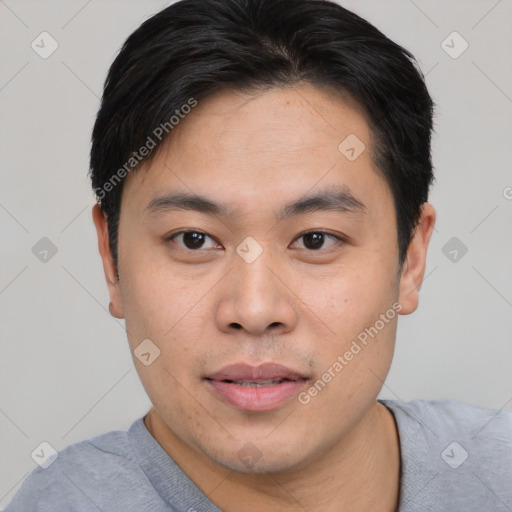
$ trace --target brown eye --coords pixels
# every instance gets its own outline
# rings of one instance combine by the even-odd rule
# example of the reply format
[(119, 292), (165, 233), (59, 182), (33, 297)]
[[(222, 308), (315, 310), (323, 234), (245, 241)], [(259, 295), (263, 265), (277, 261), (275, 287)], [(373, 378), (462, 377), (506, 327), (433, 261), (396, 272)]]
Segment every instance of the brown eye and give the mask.
[(314, 250), (320, 249), (324, 243), (324, 238), (325, 238), (323, 233), (309, 233), (303, 236), (304, 244), (306, 248)]
[[(323, 249), (328, 249), (334, 245), (339, 241), (341, 241), (341, 238), (331, 234), (321, 231), (313, 231), (306, 233), (302, 234), (297, 240), (303, 239), (303, 246), (298, 248), (304, 248), (309, 250), (316, 251)], [(326, 247), (323, 245), (330, 240), (334, 240), (331, 244)]]
[(190, 249), (199, 249), (204, 243), (205, 236), (203, 233), (193, 232), (188, 232), (183, 234), (183, 242), (186, 247)]
[[(175, 233), (167, 239), (176, 243), (182, 247), (189, 250), (197, 250), (210, 248), (212, 247), (205, 247), (204, 245), (207, 239), (213, 240), (213, 248), (216, 245), (212, 238), (205, 233), (198, 231), (183, 231)], [(181, 243), (175, 242), (181, 238)]]

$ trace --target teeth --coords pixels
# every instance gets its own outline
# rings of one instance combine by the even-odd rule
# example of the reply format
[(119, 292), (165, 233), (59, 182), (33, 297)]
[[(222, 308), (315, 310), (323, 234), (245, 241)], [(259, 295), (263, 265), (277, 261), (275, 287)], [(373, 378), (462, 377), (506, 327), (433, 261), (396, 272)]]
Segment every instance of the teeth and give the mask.
[(258, 387), (281, 384), (280, 383), (284, 381), (280, 379), (276, 380), (271, 379), (267, 380), (262, 380), (250, 382), (246, 381), (234, 381), (235, 384), (244, 387)]

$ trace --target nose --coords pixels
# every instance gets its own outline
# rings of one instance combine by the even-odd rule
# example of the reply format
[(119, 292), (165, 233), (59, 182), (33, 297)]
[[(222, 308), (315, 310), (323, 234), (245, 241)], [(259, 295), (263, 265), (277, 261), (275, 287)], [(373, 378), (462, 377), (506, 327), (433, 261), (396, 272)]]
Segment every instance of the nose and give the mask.
[(220, 291), (221, 299), (216, 312), (218, 327), (224, 332), (231, 332), (244, 329), (247, 333), (254, 335), (270, 334), (275, 335), (291, 331), (295, 328), (297, 321), (296, 297), (289, 286), (283, 271), (272, 257), (269, 251), (264, 251), (256, 260), (249, 263), (242, 258), (235, 254), (233, 270), (227, 274)]

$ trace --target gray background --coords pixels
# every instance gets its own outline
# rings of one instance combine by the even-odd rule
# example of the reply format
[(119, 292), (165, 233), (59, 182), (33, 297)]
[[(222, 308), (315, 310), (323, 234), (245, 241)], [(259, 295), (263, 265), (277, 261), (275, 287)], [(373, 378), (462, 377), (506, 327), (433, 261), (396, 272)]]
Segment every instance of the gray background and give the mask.
[[(123, 323), (108, 315), (108, 297), (90, 213), (94, 200), (87, 177), (90, 134), (107, 70), (122, 42), (142, 21), (169, 3), (160, 1), (0, 0), (0, 132), (1, 168), (0, 219), (2, 233), (0, 299), (2, 357), (0, 362), (2, 454), (0, 473), (0, 505), (5, 506), (26, 476), (36, 465), (29, 454), (44, 440), (58, 450), (82, 439), (114, 429), (125, 429), (148, 409), (149, 402), (139, 382), (127, 346)], [(437, 179), (431, 198), (439, 217), (432, 239), (419, 310), (414, 315), (400, 318), (395, 360), (381, 396), (400, 400), (450, 398), (474, 405), (512, 411), (511, 277), (512, 139), (512, 0), (416, 1), (347, 1), (342, 4), (362, 15), (417, 56), (438, 107), (433, 148)], [(45, 60), (30, 46), (43, 30), (49, 32), (60, 46)], [(45, 236), (57, 247), (57, 253), (42, 263), (31, 250)], [(456, 59), (445, 52), (459, 53), (464, 42), (457, 36), (445, 39), (456, 30), (470, 46)], [(469, 250), (462, 256), (461, 243)]]

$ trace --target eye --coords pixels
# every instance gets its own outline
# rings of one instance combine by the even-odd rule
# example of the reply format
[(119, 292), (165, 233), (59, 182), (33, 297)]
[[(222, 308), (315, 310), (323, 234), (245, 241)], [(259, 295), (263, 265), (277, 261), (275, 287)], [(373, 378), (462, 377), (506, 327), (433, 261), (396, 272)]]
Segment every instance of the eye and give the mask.
[[(176, 240), (182, 240), (178, 244), (182, 248), (190, 250), (202, 250), (211, 248), (215, 248), (216, 244), (212, 237), (203, 232), (190, 230), (191, 231), (181, 231), (176, 233), (166, 238), (166, 241), (172, 241), (173, 243), (177, 243)], [(205, 246), (205, 242), (208, 238), (213, 242), (213, 246)]]
[[(323, 231), (309, 231), (311, 232), (304, 233), (297, 238), (297, 240), (303, 239), (303, 247), (299, 247), (299, 249), (306, 249), (314, 251), (317, 251), (321, 249), (328, 249), (333, 246), (338, 242), (342, 242), (344, 240), (340, 237)], [(327, 240), (331, 240), (330, 244), (327, 248), (323, 246)]]

